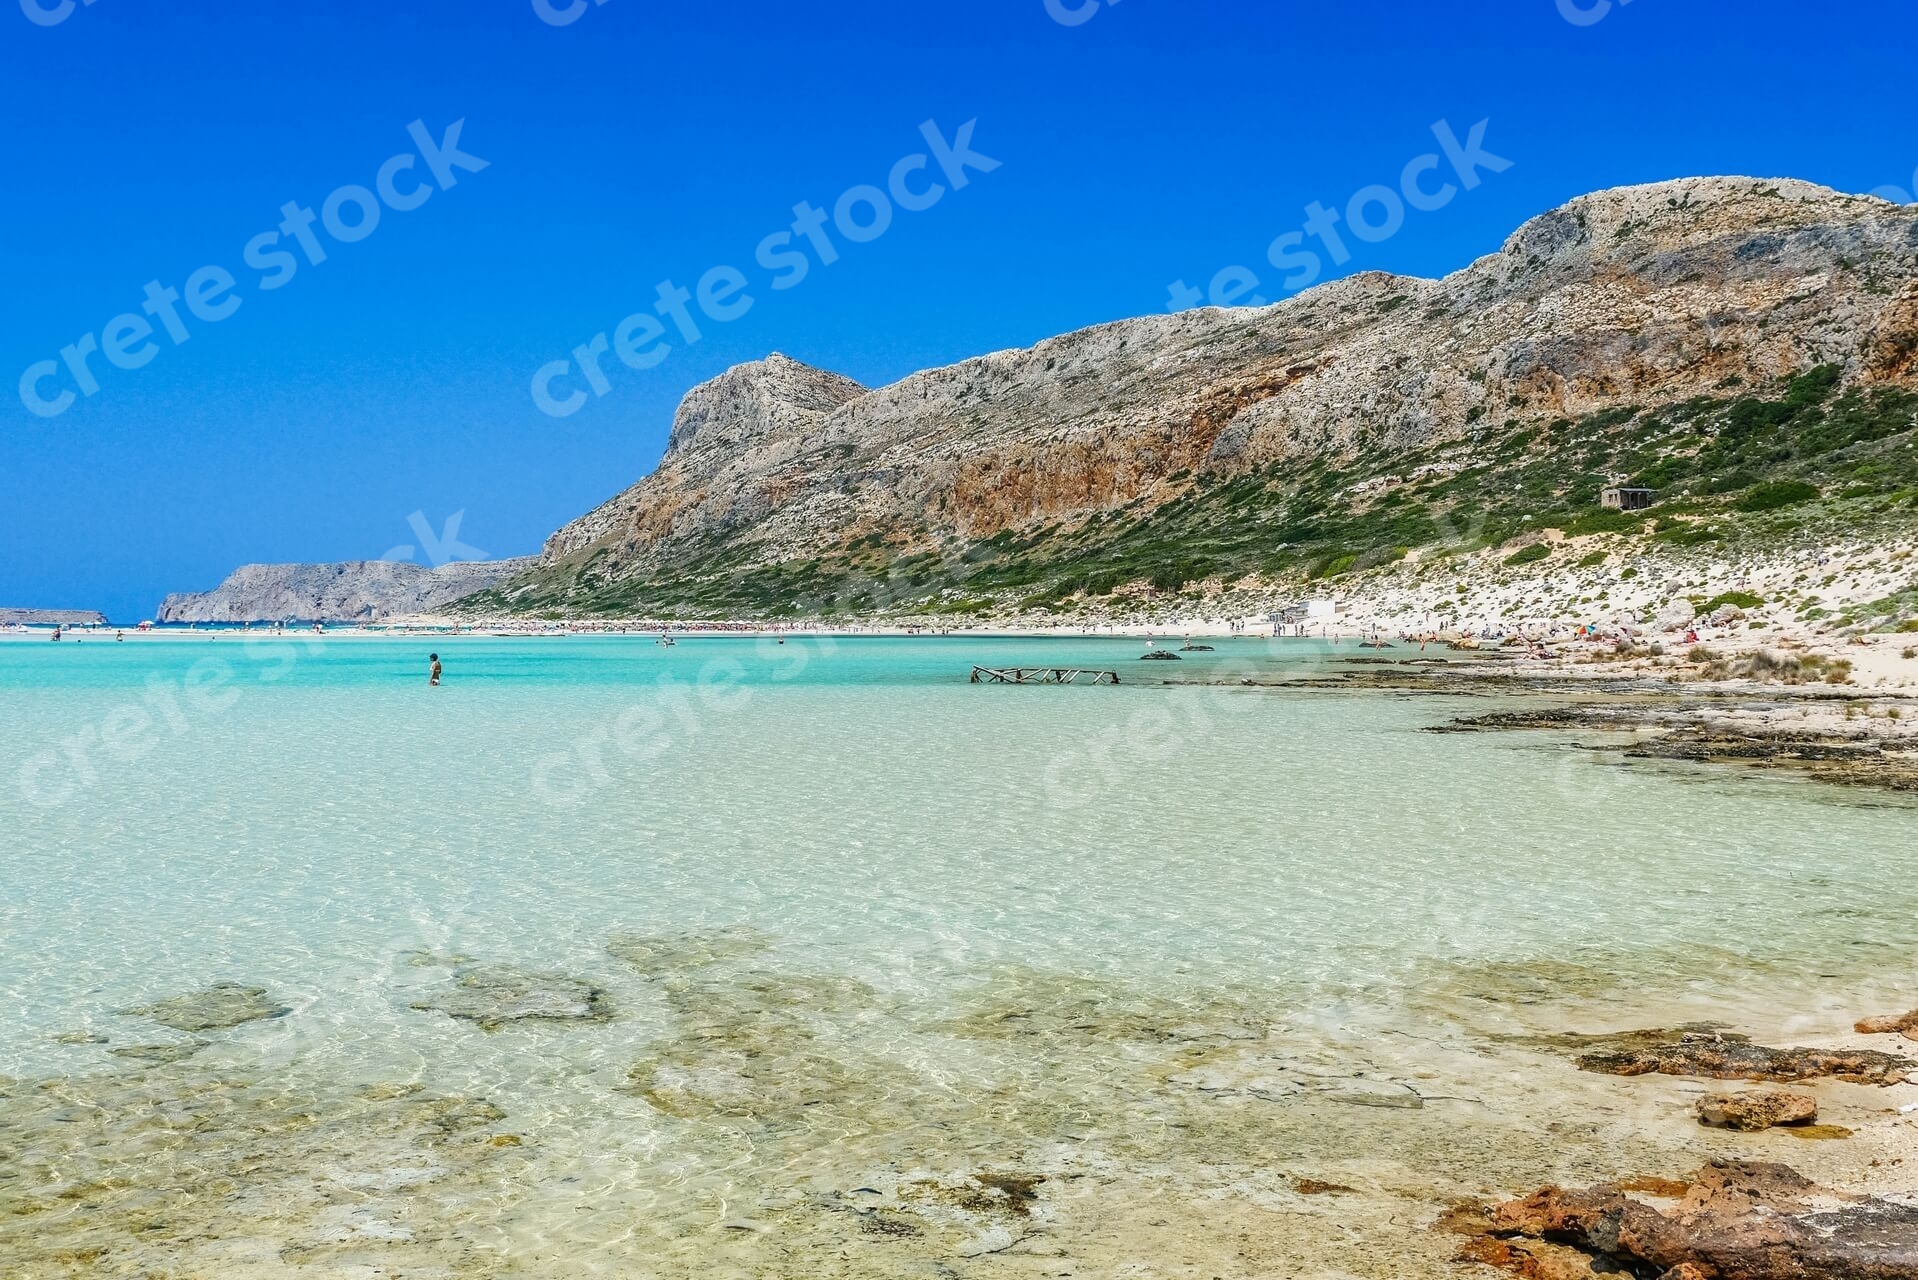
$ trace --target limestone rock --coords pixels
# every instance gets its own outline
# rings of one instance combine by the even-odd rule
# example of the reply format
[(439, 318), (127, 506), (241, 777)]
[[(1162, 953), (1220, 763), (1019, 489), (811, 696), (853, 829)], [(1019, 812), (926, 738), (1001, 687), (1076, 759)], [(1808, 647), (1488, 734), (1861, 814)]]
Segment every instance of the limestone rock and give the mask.
[(123, 1015), (144, 1017), (175, 1030), (191, 1033), (228, 1029), (254, 1021), (286, 1016), (291, 1010), (267, 998), (266, 989), (220, 981), (201, 991), (178, 996), (149, 1005), (120, 1011)]
[(1700, 1123), (1709, 1127), (1726, 1128), (1749, 1132), (1760, 1131), (1774, 1126), (1805, 1124), (1816, 1121), (1818, 1111), (1817, 1100), (1811, 1096), (1780, 1090), (1754, 1090), (1711, 1095), (1699, 1100), (1696, 1109)]
[(1855, 1030), (1862, 1034), (1901, 1034), (1908, 1039), (1918, 1041), (1918, 1010), (1899, 1015), (1865, 1018), (1855, 1023)]
[(1623, 1076), (1657, 1074), (1786, 1083), (1824, 1077), (1860, 1084), (1889, 1085), (1905, 1082), (1907, 1070), (1918, 1065), (1914, 1060), (1871, 1050), (1836, 1050), (1813, 1048), (1771, 1048), (1732, 1038), (1709, 1035), (1687, 1035), (1664, 1043), (1634, 1044), (1587, 1053), (1576, 1060), (1581, 1070)]
[(472, 1021), (489, 1031), (521, 1021), (602, 1022), (612, 1018), (612, 1007), (603, 990), (587, 982), (562, 975), (528, 973), (501, 966), (477, 966), (457, 971), (448, 987), (411, 1005), (416, 1010), (441, 1012), (458, 1019)]
[(1656, 615), (1654, 625), (1660, 632), (1671, 632), (1683, 629), (1691, 625), (1697, 616), (1697, 609), (1688, 600), (1674, 600), (1663, 607)]
[(1475, 1263), (1508, 1271), (1529, 1280), (1594, 1280), (1594, 1268), (1591, 1256), (1569, 1246), (1531, 1239), (1506, 1240), (1488, 1235), (1474, 1238), (1462, 1246), (1457, 1261)]
[(1837, 1208), (1820, 1208), (1812, 1202), (1840, 1199), (1782, 1165), (1716, 1161), (1693, 1176), (1691, 1190), (1672, 1210), (1662, 1211), (1632, 1198), (1616, 1183), (1576, 1191), (1550, 1186), (1491, 1210), (1489, 1230), (1466, 1243), (1460, 1260), (1487, 1263), (1530, 1278), (1579, 1275), (1575, 1261), (1538, 1247), (1547, 1244), (1574, 1249), (1587, 1258), (1585, 1274), (1600, 1271), (1689, 1280), (1918, 1280), (1918, 1207), (1854, 1196)]
[(614, 537), (644, 536), (659, 540), (725, 531), (766, 515), (771, 502), (752, 493), (754, 479), (798, 460), (808, 437), (821, 431), (829, 414), (867, 393), (859, 383), (773, 353), (767, 360), (738, 365), (688, 393), (676, 413), (665, 458), (656, 474), (557, 531), (546, 543), (542, 559), (548, 563)]
[(183, 1061), (193, 1056), (208, 1045), (204, 1040), (181, 1044), (132, 1045), (113, 1048), (108, 1051), (112, 1055), (134, 1061), (155, 1065), (167, 1065)]
[(683, 970), (702, 967), (760, 954), (770, 949), (775, 941), (771, 936), (749, 926), (732, 925), (714, 929), (692, 930), (668, 935), (616, 934), (606, 943), (608, 952), (652, 977)]

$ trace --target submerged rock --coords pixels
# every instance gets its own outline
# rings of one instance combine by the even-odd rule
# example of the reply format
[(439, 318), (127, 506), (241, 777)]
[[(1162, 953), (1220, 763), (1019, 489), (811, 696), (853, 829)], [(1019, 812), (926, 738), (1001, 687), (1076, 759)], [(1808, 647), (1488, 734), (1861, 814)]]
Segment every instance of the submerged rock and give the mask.
[[(1587, 1276), (1601, 1271), (1665, 1277), (1673, 1280), (1918, 1280), (1918, 1208), (1874, 1198), (1836, 1196), (1783, 1165), (1718, 1161), (1694, 1174), (1687, 1194), (1668, 1212), (1631, 1198), (1619, 1184), (1604, 1184), (1580, 1191), (1547, 1186), (1529, 1196), (1491, 1208), (1485, 1229), (1464, 1247), (1459, 1260), (1484, 1263), (1530, 1277)], [(1840, 1208), (1820, 1208), (1818, 1202), (1839, 1202)]]
[(265, 997), (267, 989), (220, 981), (201, 991), (175, 997), (149, 1005), (121, 1010), (122, 1015), (144, 1017), (175, 1030), (191, 1033), (228, 1029), (254, 1021), (282, 1017), (291, 1012), (290, 1008), (279, 1005)]
[(863, 1023), (884, 1024), (889, 1008), (878, 992), (857, 980), (836, 976), (751, 971), (724, 975), (702, 971), (665, 978), (662, 992), (678, 1023), (678, 1033), (656, 1044), (652, 1053), (629, 1070), (627, 1088), (663, 1113), (686, 1119), (718, 1119), (750, 1127), (799, 1128), (833, 1119), (837, 1124), (869, 1123), (874, 1108), (896, 1105), (909, 1116), (908, 1097), (922, 1097), (927, 1087), (917, 1072), (903, 1065), (875, 1059), (855, 1047), (852, 1032)]
[(1907, 1069), (1918, 1065), (1914, 1060), (1872, 1050), (1841, 1050), (1810, 1048), (1770, 1048), (1732, 1037), (1689, 1035), (1677, 1040), (1654, 1044), (1635, 1044), (1583, 1054), (1576, 1063), (1584, 1071), (1624, 1076), (1651, 1074), (1776, 1082), (1829, 1078), (1857, 1084), (1890, 1085), (1905, 1082)]
[(1390, 1109), (1415, 1110), (1422, 1109), (1425, 1104), (1423, 1097), (1411, 1086), (1400, 1082), (1356, 1077), (1321, 1089), (1321, 1096), (1329, 1101), (1350, 1105)]
[(179, 1062), (191, 1057), (207, 1046), (207, 1042), (198, 1041), (185, 1044), (164, 1044), (123, 1046), (107, 1051), (112, 1055), (135, 1061), (156, 1065), (165, 1065)]
[(667, 935), (617, 934), (606, 943), (608, 953), (652, 976), (686, 969), (697, 968), (763, 953), (772, 947), (773, 937), (747, 925), (732, 925), (710, 929), (693, 930)]
[(262, 1077), (194, 1064), (43, 1079), (11, 1089), (0, 1079), (0, 1133), (6, 1134), (6, 1158), (0, 1165), (0, 1274), (12, 1280), (137, 1280), (144, 1277), (367, 1276), (496, 1277), (499, 1270), (475, 1266), (467, 1230), (513, 1198), (525, 1157), (489, 1139), (503, 1112), (482, 1098), (431, 1094), (415, 1086), (316, 1085), (279, 1070)]
[(995, 971), (984, 998), (961, 1017), (936, 1024), (933, 1029), (968, 1040), (1053, 1043), (1089, 1046), (1123, 1044), (1225, 1045), (1262, 1040), (1270, 1034), (1273, 1023), (1253, 1009), (1219, 995), (1188, 1006), (1106, 981), (1005, 967)]
[(410, 1006), (417, 1010), (442, 1012), (454, 1018), (472, 1021), (488, 1032), (515, 1021), (601, 1022), (611, 1019), (613, 1009), (603, 990), (585, 981), (561, 975), (528, 973), (501, 966), (484, 966), (459, 970), (448, 988)]
[(1812, 1096), (1780, 1090), (1754, 1090), (1722, 1095), (1711, 1095), (1699, 1100), (1696, 1109), (1700, 1123), (1709, 1127), (1726, 1128), (1755, 1133), (1775, 1126), (1808, 1124), (1817, 1120), (1818, 1101)]

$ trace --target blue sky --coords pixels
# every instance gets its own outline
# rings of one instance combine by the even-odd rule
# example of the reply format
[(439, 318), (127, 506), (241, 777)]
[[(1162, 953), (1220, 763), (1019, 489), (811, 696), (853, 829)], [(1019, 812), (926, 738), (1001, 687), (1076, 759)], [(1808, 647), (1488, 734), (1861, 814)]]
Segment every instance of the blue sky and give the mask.
[[(0, 605), (102, 608), (122, 622), (149, 616), (164, 591), (208, 589), (241, 561), (369, 559), (417, 539), (406, 517), (466, 512), (459, 540), (497, 555), (533, 552), (551, 529), (629, 484), (657, 462), (678, 397), (727, 366), (777, 350), (877, 386), (932, 365), (1166, 307), (1175, 278), (1204, 288), (1218, 269), (1243, 263), (1279, 298), (1265, 249), (1316, 201), (1335, 209), (1436, 147), (1430, 125), (1489, 122), (1483, 147), (1514, 163), (1378, 244), (1355, 241), (1347, 266), (1439, 275), (1494, 249), (1524, 219), (1590, 189), (1704, 173), (1799, 177), (1854, 191), (1914, 184), (1918, 131), (1908, 96), (1916, 33), (1909, 0), (1861, 0), (1817, 11), (1778, 0), (1632, 0), (1572, 23), (1553, 0), (1293, 5), (1269, 0), (1120, 0), (1066, 26), (1039, 0), (807, 5), (585, 0), (576, 21), (553, 26), (525, 0), (203, 8), (149, 0), (92, 0), (42, 24), (0, 0), (0, 169), (9, 179), (0, 210)], [(974, 150), (1001, 163), (862, 244), (827, 229), (841, 258), (780, 291), (754, 252), (806, 200), (823, 210), (861, 183), (885, 190), (895, 162), (929, 150), (918, 126), (936, 120), (946, 138), (975, 118)], [(350, 243), (313, 229), (327, 257), (269, 291), (243, 251), (292, 201), (315, 211), (340, 186), (374, 187), (382, 163), (464, 119), (459, 148), (487, 163)], [(535, 371), (654, 304), (661, 280), (689, 289), (720, 265), (739, 268), (754, 305), (729, 323), (691, 312), (703, 337), (690, 345), (663, 319), (670, 356), (643, 370), (603, 357), (608, 389), (563, 418), (540, 412), (529, 390)], [(190, 339), (176, 346), (156, 312), (142, 367), (85, 358), (99, 390), (84, 397), (59, 352), (142, 308), (147, 281), (178, 291), (204, 266), (232, 274), (202, 278), (213, 322), (174, 304)], [(13, 390), (24, 371), (53, 360), (39, 396), (77, 395), (58, 417), (32, 414)], [(422, 158), (394, 179), (400, 194), (432, 175)], [(908, 176), (909, 191), (946, 176), (932, 163)], [(127, 362), (147, 347), (121, 332)], [(575, 373), (553, 391), (591, 388)]]

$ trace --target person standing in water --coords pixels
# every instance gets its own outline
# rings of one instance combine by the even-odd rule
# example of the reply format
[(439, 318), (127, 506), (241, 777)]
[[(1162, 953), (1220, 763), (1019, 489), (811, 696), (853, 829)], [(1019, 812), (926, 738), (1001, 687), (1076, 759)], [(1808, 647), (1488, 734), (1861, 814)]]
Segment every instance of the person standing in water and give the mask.
[(440, 685), (442, 676), (442, 666), (437, 652), (429, 655), (430, 669), (429, 682), (430, 686), (436, 687)]

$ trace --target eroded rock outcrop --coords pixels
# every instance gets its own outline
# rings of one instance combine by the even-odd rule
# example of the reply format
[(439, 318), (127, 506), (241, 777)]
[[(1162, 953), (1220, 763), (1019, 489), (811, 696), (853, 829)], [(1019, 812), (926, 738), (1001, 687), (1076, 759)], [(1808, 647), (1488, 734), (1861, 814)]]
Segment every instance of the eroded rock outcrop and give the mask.
[(1782, 1125), (1809, 1124), (1817, 1119), (1818, 1101), (1812, 1096), (1780, 1090), (1753, 1090), (1726, 1094), (1713, 1094), (1699, 1100), (1695, 1107), (1700, 1123), (1708, 1127), (1724, 1128), (1747, 1132), (1755, 1132)]
[(1872, 1017), (1859, 1020), (1855, 1025), (1855, 1030), (1862, 1034), (1902, 1034), (1906, 1039), (1918, 1041), (1918, 1010), (1898, 1015)]
[(1460, 1260), (1495, 1266), (1526, 1277), (1589, 1276), (1595, 1272), (1621, 1272), (1670, 1280), (1899, 1280), (1918, 1277), (1918, 1208), (1874, 1198), (1842, 1196), (1818, 1187), (1784, 1165), (1716, 1161), (1694, 1174), (1681, 1200), (1662, 1210), (1611, 1183), (1577, 1191), (1551, 1186), (1477, 1214), (1454, 1211), (1440, 1225), (1474, 1235), (1460, 1252)]
[(1823, 1078), (1861, 1084), (1891, 1085), (1905, 1082), (1909, 1070), (1918, 1064), (1911, 1059), (1877, 1051), (1810, 1048), (1771, 1048), (1726, 1035), (1689, 1034), (1662, 1043), (1634, 1044), (1586, 1053), (1576, 1063), (1584, 1071), (1623, 1076), (1655, 1074), (1784, 1083)]

